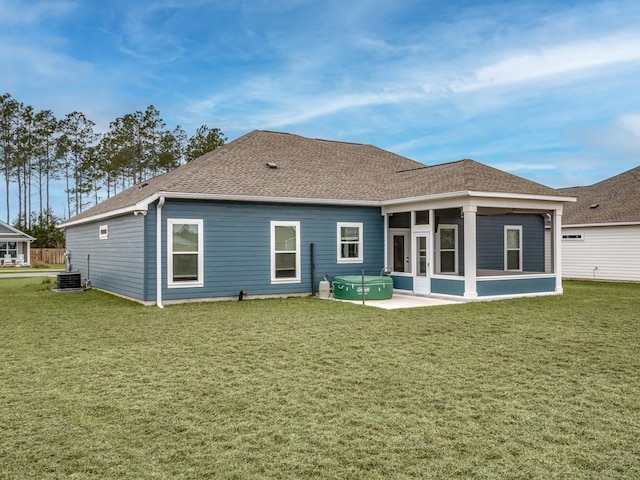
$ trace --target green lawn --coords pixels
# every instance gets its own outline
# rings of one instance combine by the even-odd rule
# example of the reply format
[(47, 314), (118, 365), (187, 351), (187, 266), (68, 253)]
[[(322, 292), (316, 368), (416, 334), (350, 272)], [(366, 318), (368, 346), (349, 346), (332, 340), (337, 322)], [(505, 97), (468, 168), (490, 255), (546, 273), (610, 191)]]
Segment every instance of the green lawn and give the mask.
[(0, 279), (0, 479), (88, 478), (219, 479), (395, 479), (426, 478), (605, 479), (640, 478), (640, 285), (567, 282), (564, 296), (389, 311), (356, 305), (305, 298), (193, 304), (165, 308), (145, 307), (96, 291), (58, 294), (50, 292), (54, 278)]

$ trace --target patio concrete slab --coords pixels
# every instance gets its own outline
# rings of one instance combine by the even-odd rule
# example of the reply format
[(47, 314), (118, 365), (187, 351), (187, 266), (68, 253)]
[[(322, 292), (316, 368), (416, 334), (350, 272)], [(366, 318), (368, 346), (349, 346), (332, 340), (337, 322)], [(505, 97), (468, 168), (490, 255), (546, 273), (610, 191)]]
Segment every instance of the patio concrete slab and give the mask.
[[(381, 308), (389, 310), (406, 308), (410, 308), (434, 306), (464, 303), (459, 301), (438, 298), (419, 296), (407, 295), (394, 293), (392, 298), (387, 300), (369, 300), (364, 302), (366, 306)], [(362, 301), (334, 299), (332, 300), (362, 305)]]

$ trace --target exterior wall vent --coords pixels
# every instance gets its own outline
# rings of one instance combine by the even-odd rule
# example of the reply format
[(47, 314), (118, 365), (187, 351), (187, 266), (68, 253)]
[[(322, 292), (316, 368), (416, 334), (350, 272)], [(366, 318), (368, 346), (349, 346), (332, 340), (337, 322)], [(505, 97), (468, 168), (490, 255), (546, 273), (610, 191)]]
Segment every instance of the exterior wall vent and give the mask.
[(278, 167), (278, 165), (276, 163), (272, 162), (267, 162), (266, 165), (271, 169), (277, 169)]

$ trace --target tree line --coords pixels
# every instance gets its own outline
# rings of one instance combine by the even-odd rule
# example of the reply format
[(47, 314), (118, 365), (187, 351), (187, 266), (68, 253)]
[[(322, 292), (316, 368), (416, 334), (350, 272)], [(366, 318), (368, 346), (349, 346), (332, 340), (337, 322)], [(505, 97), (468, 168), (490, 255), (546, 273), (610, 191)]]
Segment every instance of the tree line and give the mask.
[(146, 179), (167, 172), (224, 144), (227, 139), (219, 129), (202, 125), (190, 138), (180, 125), (172, 129), (167, 127), (156, 107), (149, 105), (145, 110), (126, 114), (112, 121), (106, 134), (95, 132), (95, 123), (76, 110), (58, 120), (51, 110), (35, 111), (33, 107), (18, 101), (7, 93), (0, 96), (0, 167), (6, 187), (6, 223), (10, 223), (11, 202), (10, 187), (16, 186), (18, 218), (12, 223), (21, 230), (32, 231), (32, 224), (57, 218), (51, 208), (51, 189), (55, 182), (62, 182), (66, 196), (66, 216), (73, 216), (109, 197)]

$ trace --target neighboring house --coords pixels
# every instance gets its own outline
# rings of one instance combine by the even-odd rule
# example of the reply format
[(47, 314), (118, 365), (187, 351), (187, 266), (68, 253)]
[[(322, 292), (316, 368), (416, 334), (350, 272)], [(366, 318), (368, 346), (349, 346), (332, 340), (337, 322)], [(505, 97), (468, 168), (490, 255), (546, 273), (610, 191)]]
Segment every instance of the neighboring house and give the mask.
[[(67, 249), (71, 252), (71, 262), (94, 286), (147, 304), (234, 297), (242, 290), (253, 296), (309, 294), (324, 276), (355, 274), (379, 275), (385, 266), (391, 269), (395, 289), (416, 294), (473, 299), (562, 293), (560, 242), (560, 220), (564, 203), (573, 199), (544, 186), (470, 160), (427, 166), (369, 145), (312, 139), (284, 133), (254, 131), (173, 171), (139, 184), (64, 222)], [(545, 272), (545, 218), (552, 218), (552, 270)]]
[(559, 189), (560, 193), (577, 197), (577, 202), (565, 205), (562, 234), (563, 277), (568, 278), (604, 280), (640, 281), (640, 166), (590, 186)]
[(0, 265), (5, 266), (17, 266), (30, 265), (30, 243), (36, 239), (12, 227), (4, 222), (0, 221)]

